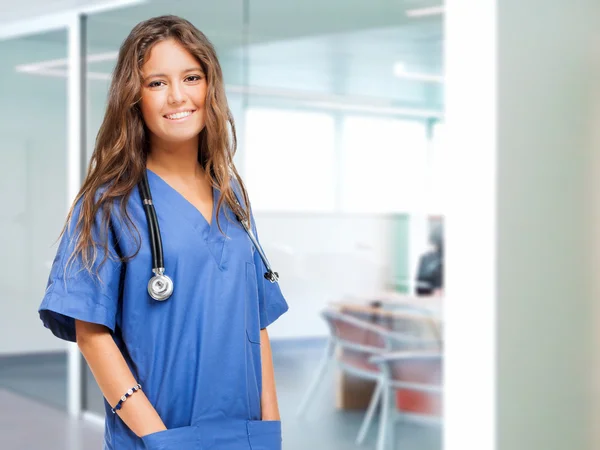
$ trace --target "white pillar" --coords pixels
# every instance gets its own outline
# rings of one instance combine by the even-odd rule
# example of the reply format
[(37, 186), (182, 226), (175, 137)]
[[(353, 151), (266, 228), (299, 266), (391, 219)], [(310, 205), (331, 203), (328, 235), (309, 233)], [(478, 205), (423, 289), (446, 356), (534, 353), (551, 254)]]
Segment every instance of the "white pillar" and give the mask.
[[(68, 139), (67, 174), (68, 178), (66, 203), (68, 210), (79, 190), (85, 175), (87, 161), (86, 156), (86, 52), (86, 17), (79, 14), (74, 14), (68, 29), (68, 52), (69, 62), (68, 85)], [(84, 406), (85, 384), (85, 376), (81, 353), (75, 343), (69, 343), (68, 347), (67, 410), (72, 417), (78, 417)]]
[(592, 110), (600, 111), (597, 93), (600, 77), (596, 60), (600, 3), (596, 0), (447, 0), (446, 9), (447, 128), (449, 143), (446, 288), (447, 305), (444, 450), (474, 449), (481, 450), (583, 450), (600, 448), (592, 433), (592, 411), (595, 406), (594, 330), (597, 325), (594, 286), (600, 267), (594, 264), (594, 243), (600, 239), (600, 226), (594, 230), (592, 218), (600, 216), (600, 202), (593, 199), (600, 186), (594, 174), (594, 160), (600, 151), (600, 139), (593, 140), (594, 130), (600, 128), (600, 114), (592, 116)]

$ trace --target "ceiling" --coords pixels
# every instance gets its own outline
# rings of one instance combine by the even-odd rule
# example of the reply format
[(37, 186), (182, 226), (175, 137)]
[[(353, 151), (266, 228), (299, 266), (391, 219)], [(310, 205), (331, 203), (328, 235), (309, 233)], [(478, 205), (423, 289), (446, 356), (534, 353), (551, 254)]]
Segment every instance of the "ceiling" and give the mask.
[[(300, 0), (292, 1), (270, 0), (215, 0), (158, 0), (90, 16), (88, 20), (88, 53), (117, 51), (122, 41), (136, 23), (156, 15), (175, 14), (187, 18), (208, 36), (215, 44), (229, 84), (236, 85), (246, 84), (272, 89), (305, 91), (309, 94), (325, 94), (391, 100), (390, 106), (397, 105), (441, 109), (443, 86), (439, 83), (400, 79), (393, 74), (394, 64), (401, 61), (409, 72), (440, 75), (443, 71), (443, 24), (441, 15), (415, 19), (407, 17), (406, 10), (438, 5), (441, 0)], [(65, 46), (65, 32), (59, 32), (23, 38), (27, 40), (55, 40)], [(110, 74), (114, 61), (90, 64), (90, 70)], [(244, 4), (250, 8), (244, 12)]]

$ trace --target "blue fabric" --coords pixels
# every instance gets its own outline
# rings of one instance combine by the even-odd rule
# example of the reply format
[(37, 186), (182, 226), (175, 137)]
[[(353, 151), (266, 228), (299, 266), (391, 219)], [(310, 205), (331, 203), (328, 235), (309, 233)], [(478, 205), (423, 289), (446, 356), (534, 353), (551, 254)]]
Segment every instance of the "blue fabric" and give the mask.
[[(110, 258), (100, 269), (98, 279), (88, 274), (77, 259), (68, 269), (65, 264), (73, 249), (73, 226), (63, 236), (50, 273), (47, 290), (39, 310), (43, 324), (61, 339), (75, 341), (74, 319), (101, 324), (110, 329), (131, 370), (169, 430), (139, 439), (111, 410), (106, 400), (105, 450), (180, 449), (277, 450), (281, 448), (281, 423), (261, 421), (260, 400), (262, 389), (260, 345), (260, 329), (266, 327), (289, 309), (277, 283), (273, 284), (263, 278), (265, 268), (246, 233), (225, 204), (220, 213), (220, 224), (225, 236), (219, 231), (215, 215), (220, 191), (214, 190), (213, 216), (210, 225), (195, 207), (157, 175), (148, 170), (148, 177), (163, 239), (166, 274), (174, 280), (174, 294), (165, 302), (157, 302), (148, 295), (146, 288), (152, 265), (146, 220), (137, 190), (132, 193), (127, 208), (141, 236), (141, 247), (138, 254), (124, 265)], [(110, 253), (117, 253), (113, 243), (118, 242), (124, 254), (133, 254), (139, 241), (115, 214), (112, 226)], [(229, 430), (236, 439), (219, 444), (223, 428)], [(79, 215), (78, 204), (72, 219), (73, 225)], [(99, 235), (99, 219), (93, 232)]]
[(234, 419), (228, 420), (204, 421), (196, 425), (178, 428), (151, 434), (143, 437), (144, 448), (150, 450), (173, 450), (177, 449), (194, 450), (281, 450), (282, 446), (281, 431), (281, 421), (255, 421)]

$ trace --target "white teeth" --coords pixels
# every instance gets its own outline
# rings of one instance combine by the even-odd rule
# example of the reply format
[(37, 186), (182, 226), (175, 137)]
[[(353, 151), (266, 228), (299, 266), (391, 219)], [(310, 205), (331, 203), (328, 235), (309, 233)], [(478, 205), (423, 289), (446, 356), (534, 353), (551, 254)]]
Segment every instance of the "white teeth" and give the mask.
[(170, 115), (165, 116), (166, 118), (171, 119), (178, 119), (186, 117), (192, 114), (192, 111), (184, 111), (186, 112), (182, 112)]

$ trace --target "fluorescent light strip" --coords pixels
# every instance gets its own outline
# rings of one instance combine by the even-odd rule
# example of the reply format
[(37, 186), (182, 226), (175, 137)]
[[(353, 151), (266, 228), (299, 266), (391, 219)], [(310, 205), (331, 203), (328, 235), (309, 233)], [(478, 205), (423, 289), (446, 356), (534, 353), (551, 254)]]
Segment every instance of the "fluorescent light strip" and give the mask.
[[(59, 77), (68, 78), (68, 70), (58, 69), (53, 69), (31, 70), (30, 68), (20, 69), (20, 72), (25, 73), (36, 75), (46, 76), (51, 77)], [(110, 81), (111, 75), (107, 73), (97, 72), (87, 72), (87, 78), (93, 80)]]
[(332, 102), (338, 104), (360, 104), (378, 107), (387, 107), (391, 106), (390, 101), (385, 99), (361, 96), (353, 96), (315, 93), (314, 91), (308, 91), (296, 89), (274, 88), (270, 87), (231, 85), (227, 85), (228, 92), (242, 94), (247, 94), (259, 96), (277, 97), (285, 99), (292, 99), (300, 101), (305, 100), (315, 100), (328, 102)]
[[(389, 107), (385, 107), (356, 104), (345, 104), (329, 102), (307, 101), (304, 105), (314, 108), (321, 108), (331, 110), (338, 110), (348, 112), (369, 113), (373, 114), (399, 116), (414, 117), (429, 119), (427, 118), (443, 119), (443, 113), (438, 110), (429, 110), (413, 108)], [(300, 102), (298, 103), (301, 105), (304, 103)]]
[(393, 74), (398, 78), (410, 80), (427, 82), (444, 84), (444, 79), (443, 75), (418, 73), (403, 72)]
[(444, 83), (444, 76), (437, 74), (429, 74), (416, 72), (412, 72), (406, 71), (405, 64), (402, 62), (398, 62), (393, 65), (393, 73), (395, 77), (405, 79), (425, 82), (440, 83)]
[[(19, 65), (15, 67), (16, 71), (21, 72), (26, 72), (31, 73), (38, 72), (42, 69), (60, 67), (68, 67), (68, 59), (64, 58), (62, 59), (57, 59), (44, 61), (28, 64)], [(107, 52), (103, 53), (91, 54), (87, 57), (87, 63), (95, 62), (114, 61), (117, 57), (119, 52)]]
[(44, 69), (58, 67), (66, 67), (68, 64), (68, 58), (62, 59), (57, 59), (38, 62), (30, 64), (25, 64), (16, 66), (15, 69), (18, 72), (25, 72), (34, 73), (40, 71), (40, 72)]
[(430, 16), (441, 15), (445, 13), (445, 8), (442, 4), (438, 6), (407, 10), (406, 13), (407, 16), (413, 18), (426, 17)]

